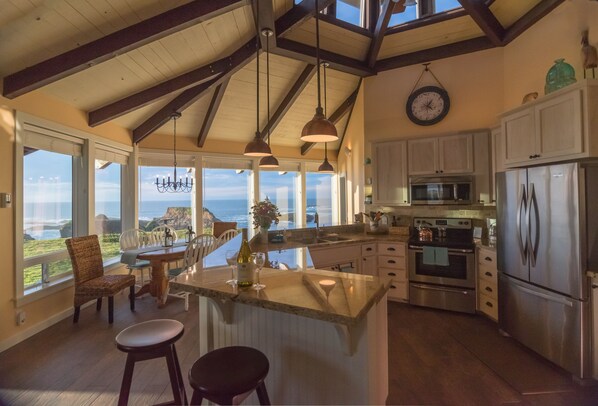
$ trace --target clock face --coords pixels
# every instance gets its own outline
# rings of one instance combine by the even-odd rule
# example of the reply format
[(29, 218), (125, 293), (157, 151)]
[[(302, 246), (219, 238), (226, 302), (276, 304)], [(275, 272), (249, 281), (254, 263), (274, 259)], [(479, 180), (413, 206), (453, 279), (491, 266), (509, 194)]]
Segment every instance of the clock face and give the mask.
[(409, 96), (406, 107), (406, 112), (411, 121), (419, 125), (430, 125), (440, 122), (447, 114), (450, 107), (450, 100), (448, 94), (444, 89), (434, 86), (425, 86), (415, 91)]

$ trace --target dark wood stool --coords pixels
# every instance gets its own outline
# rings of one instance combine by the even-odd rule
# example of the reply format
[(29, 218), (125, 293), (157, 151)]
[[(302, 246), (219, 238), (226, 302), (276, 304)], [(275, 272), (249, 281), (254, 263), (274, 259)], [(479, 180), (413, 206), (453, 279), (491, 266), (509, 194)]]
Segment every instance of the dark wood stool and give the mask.
[(269, 361), (263, 353), (253, 348), (240, 346), (232, 346), (211, 351), (198, 359), (192, 367), (189, 373), (189, 381), (194, 390), (191, 401), (191, 405), (200, 405), (203, 398), (215, 403), (225, 405), (239, 404), (254, 390), (256, 391), (261, 405), (271, 405), (264, 382), (269, 370)]
[(163, 319), (157, 319), (136, 324), (121, 331), (115, 338), (117, 348), (128, 354), (118, 402), (119, 406), (127, 405), (131, 386), (134, 366), (135, 362), (162, 357), (166, 358), (174, 400), (171, 404), (187, 404), (187, 400), (182, 376), (179, 363), (174, 344), (184, 333), (184, 325), (177, 320)]

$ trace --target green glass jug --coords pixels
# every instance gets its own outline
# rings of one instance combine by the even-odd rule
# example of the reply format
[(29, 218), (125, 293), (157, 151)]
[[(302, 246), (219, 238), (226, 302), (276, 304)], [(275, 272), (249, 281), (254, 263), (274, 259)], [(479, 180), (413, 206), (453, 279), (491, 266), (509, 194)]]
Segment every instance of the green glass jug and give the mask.
[(571, 65), (567, 63), (562, 58), (556, 60), (554, 65), (550, 68), (546, 76), (545, 95), (576, 82), (574, 69)]

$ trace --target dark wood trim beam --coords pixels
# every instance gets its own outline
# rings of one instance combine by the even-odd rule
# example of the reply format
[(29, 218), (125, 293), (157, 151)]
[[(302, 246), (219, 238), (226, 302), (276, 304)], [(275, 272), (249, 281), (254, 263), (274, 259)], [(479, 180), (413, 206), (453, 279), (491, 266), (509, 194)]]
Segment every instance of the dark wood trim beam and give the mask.
[(255, 54), (255, 37), (243, 45), (229, 56), (196, 69), (136, 93), (92, 111), (88, 112), (88, 125), (94, 127), (147, 105), (162, 97), (174, 92), (190, 86), (195, 86), (215, 77), (223, 73), (241, 61), (243, 61)]
[(367, 29), (347, 22), (339, 19), (332, 15), (328, 14), (320, 14), (319, 18), (321, 23), (325, 23), (348, 30), (361, 35), (371, 38), (373, 37), (373, 33)]
[(267, 41), (267, 37), (261, 34), (262, 30), (269, 29), (273, 31), (273, 34), (270, 38), (270, 49), (276, 47), (276, 30), (273, 6), (272, 0), (263, 0), (259, 2), (259, 6), (260, 10), (256, 10), (257, 6), (257, 1), (253, 0), (253, 4), (252, 7), (255, 19), (258, 12), (260, 19), (258, 32), (260, 35), (260, 39), (261, 47), (265, 50)]
[(401, 32), (408, 31), (412, 29), (420, 28), (425, 26), (448, 20), (465, 16), (467, 13), (462, 9), (456, 9), (423, 17), (419, 19), (401, 24), (388, 29), (385, 35), (392, 35)]
[[(311, 17), (315, 15), (315, 0), (304, 0), (298, 4), (293, 6), (288, 12), (276, 20), (276, 26), (275, 30), (278, 37), (284, 35), (287, 31), (291, 30)], [(320, 0), (318, 4), (320, 11), (334, 3), (335, 0)]]
[(215, 17), (247, 4), (247, 1), (231, 0), (212, 0), (210, 1), (193, 1), (148, 19), (46, 60), (7, 76), (4, 79), (3, 95), (11, 99), (42, 87), (46, 85), (149, 43), (160, 39), (198, 23)]
[(499, 21), (489, 9), (487, 5), (478, 0), (458, 0), (462, 7), (482, 30), (495, 46), (502, 46), (503, 41), (506, 31)]
[(377, 72), (428, 62), (469, 53), (496, 47), (486, 36), (471, 39), (411, 53), (396, 56), (377, 61), (375, 68)]
[(561, 4), (565, 0), (543, 0), (518, 20), (510, 27), (507, 30), (503, 40), (504, 45), (508, 44), (520, 35), (534, 24)]
[(202, 148), (207, 138), (210, 129), (212, 124), (220, 105), (224, 95), (230, 79), (229, 77), (216, 87), (201, 128), (198, 137), (197, 147)]
[(367, 59), (367, 65), (371, 68), (373, 68), (376, 62), (384, 37), (386, 31), (395, 5), (396, 3), (391, 0), (384, 0), (381, 12), (377, 20), (374, 31), (374, 36), (370, 44)]
[[(343, 133), (340, 139), (339, 150), (342, 148), (347, 130), (350, 123), (355, 104), (354, 102), (350, 109), (348, 116), (347, 123), (343, 131)], [(357, 90), (357, 92), (360, 88), (362, 83), (362, 79), (361, 77), (358, 83)]]
[[(326, 61), (330, 63), (330, 68), (352, 74), (358, 76), (370, 76), (375, 74), (375, 70), (366, 66), (362, 61), (321, 49), (320, 50), (320, 56), (321, 60)], [(278, 47), (271, 52), (273, 53), (312, 64), (316, 64), (316, 48), (311, 46), (284, 38), (277, 38)]]
[(271, 134), (299, 96), (303, 90), (305, 88), (316, 73), (316, 66), (314, 65), (308, 64), (299, 76), (293, 85), (289, 90), (277, 109), (259, 135), (267, 142), (269, 130)]
[[(346, 114), (350, 112), (352, 108), (355, 103), (357, 96), (359, 92), (359, 87), (361, 83), (361, 78), (358, 86), (355, 90), (335, 111), (332, 115), (329, 116), (329, 120), (336, 125)], [(312, 149), (315, 143), (309, 142), (305, 142), (301, 148), (301, 155), (304, 155)]]

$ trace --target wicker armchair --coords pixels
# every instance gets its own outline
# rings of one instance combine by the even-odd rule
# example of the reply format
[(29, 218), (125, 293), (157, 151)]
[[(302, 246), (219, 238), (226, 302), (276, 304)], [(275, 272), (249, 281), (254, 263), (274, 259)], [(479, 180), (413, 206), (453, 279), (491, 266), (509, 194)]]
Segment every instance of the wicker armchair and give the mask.
[(129, 294), (131, 311), (135, 311), (135, 298), (134, 293), (135, 277), (132, 275), (105, 275), (100, 247), (97, 235), (92, 235), (88, 236), (70, 238), (65, 241), (72, 263), (75, 285), (74, 305), (75, 309), (73, 320), (74, 324), (78, 322), (80, 310), (80, 306), (89, 301), (97, 299), (96, 311), (101, 310), (102, 298), (108, 296), (109, 314), (109, 323), (113, 323), (113, 295), (129, 286), (130, 292)]

